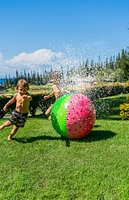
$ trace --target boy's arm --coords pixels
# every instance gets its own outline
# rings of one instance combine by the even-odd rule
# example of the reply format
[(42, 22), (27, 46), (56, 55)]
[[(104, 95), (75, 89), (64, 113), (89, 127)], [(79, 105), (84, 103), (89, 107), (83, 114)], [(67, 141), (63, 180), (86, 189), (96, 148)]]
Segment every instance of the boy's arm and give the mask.
[(8, 106), (12, 104), (16, 101), (16, 95), (18, 94), (15, 94), (13, 98), (8, 101), (3, 108), (4, 111), (6, 111)]
[(45, 100), (50, 98), (54, 96), (55, 96), (56, 90), (59, 90), (57, 86), (55, 84), (52, 86), (52, 90), (53, 90), (49, 95), (45, 96), (44, 97)]
[(32, 96), (28, 93), (27, 95), (23, 95), (23, 98), (27, 98), (30, 102), (32, 100)]
[(50, 93), (49, 95), (45, 96), (44, 97), (45, 100), (50, 98), (54, 96), (55, 92)]
[(29, 94), (28, 98), (31, 102), (32, 99), (32, 96), (30, 95)]

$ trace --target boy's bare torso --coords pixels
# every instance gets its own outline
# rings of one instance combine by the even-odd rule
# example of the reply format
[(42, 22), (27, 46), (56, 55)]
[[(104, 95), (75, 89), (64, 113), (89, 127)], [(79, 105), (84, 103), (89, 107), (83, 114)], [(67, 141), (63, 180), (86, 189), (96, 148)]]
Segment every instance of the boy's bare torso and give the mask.
[(54, 84), (52, 87), (55, 97), (56, 100), (61, 96), (61, 92), (59, 88)]
[(16, 100), (16, 110), (19, 112), (24, 113), (28, 113), (29, 106), (31, 97), (28, 93), (24, 95), (20, 95), (18, 92), (17, 95), (16, 93), (14, 97)]

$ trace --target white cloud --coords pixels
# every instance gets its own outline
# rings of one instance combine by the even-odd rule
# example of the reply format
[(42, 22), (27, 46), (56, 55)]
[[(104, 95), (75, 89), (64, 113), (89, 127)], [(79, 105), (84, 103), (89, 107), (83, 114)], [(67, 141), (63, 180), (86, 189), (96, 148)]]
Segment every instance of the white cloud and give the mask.
[[(5, 61), (6, 65), (11, 66), (22, 66), (29, 67), (31, 68), (32, 66), (49, 65), (54, 65), (58, 63), (60, 65), (64, 65), (67, 61), (68, 63), (68, 60), (65, 55), (65, 54), (61, 52), (55, 53), (57, 52), (52, 52), (51, 50), (43, 49), (35, 51), (32, 53), (28, 54), (24, 52), (25, 53), (22, 53), (10, 60)], [(70, 63), (70, 60), (69, 61)]]
[(58, 69), (62, 66), (64, 68), (69, 65), (70, 66), (72, 66), (76, 64), (78, 62), (73, 59), (69, 58), (62, 52), (53, 52), (50, 50), (44, 49), (40, 49), (28, 54), (25, 52), (22, 53), (16, 56), (9, 60), (5, 60), (4, 61), (3, 56), (0, 52), (0, 76), (5, 76), (5, 74), (10, 74), (11, 76), (15, 75), (17, 69), (20, 73), (21, 72), (24, 70), (28, 71), (33, 70), (39, 69), (41, 71), (48, 68), (48, 70), (51, 66), (54, 69)]

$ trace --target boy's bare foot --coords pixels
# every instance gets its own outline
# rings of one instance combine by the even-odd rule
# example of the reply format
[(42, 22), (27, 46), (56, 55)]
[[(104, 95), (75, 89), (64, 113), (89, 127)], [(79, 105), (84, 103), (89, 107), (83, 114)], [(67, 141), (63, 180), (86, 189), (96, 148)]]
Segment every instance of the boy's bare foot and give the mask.
[(9, 134), (8, 139), (9, 141), (13, 139), (12, 138)]
[(50, 117), (49, 115), (48, 120), (51, 120), (51, 116)]

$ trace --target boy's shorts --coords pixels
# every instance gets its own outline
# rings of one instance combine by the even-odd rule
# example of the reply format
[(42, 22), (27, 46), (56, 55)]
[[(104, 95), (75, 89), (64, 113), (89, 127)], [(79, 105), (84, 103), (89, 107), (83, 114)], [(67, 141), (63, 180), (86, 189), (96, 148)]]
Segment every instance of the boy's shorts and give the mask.
[(16, 110), (13, 110), (12, 114), (11, 115), (8, 120), (17, 127), (24, 127), (28, 114), (29, 113), (21, 113)]

